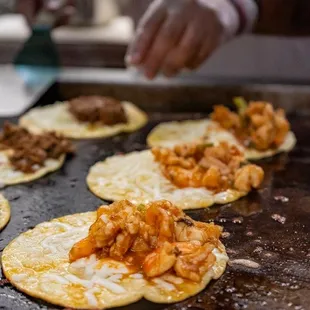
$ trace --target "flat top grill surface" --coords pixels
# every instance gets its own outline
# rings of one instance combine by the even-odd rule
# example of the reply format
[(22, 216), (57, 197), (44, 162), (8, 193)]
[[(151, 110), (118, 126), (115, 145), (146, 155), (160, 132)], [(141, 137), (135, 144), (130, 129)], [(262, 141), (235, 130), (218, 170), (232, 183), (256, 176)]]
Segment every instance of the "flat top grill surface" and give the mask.
[[(262, 187), (258, 192), (253, 192), (246, 197), (228, 205), (186, 212), (196, 220), (205, 221), (213, 220), (224, 227), (226, 234), (223, 240), (231, 260), (246, 259), (259, 263), (259, 268), (249, 268), (242, 265), (230, 264), (225, 273), (218, 281), (214, 281), (201, 293), (183, 302), (173, 305), (158, 305), (143, 300), (123, 309), (191, 309), (195, 310), (210, 309), (309, 309), (310, 301), (310, 150), (309, 136), (310, 116), (291, 117), (292, 127), (297, 136), (298, 145), (291, 153), (279, 155), (271, 159), (260, 161), (266, 172), (266, 178)], [(106, 139), (92, 140), (76, 142), (77, 154), (66, 161), (62, 169), (39, 180), (27, 184), (8, 187), (2, 191), (11, 204), (12, 216), (10, 223), (0, 234), (0, 252), (14, 237), (44, 221), (70, 214), (95, 210), (103, 201), (94, 196), (87, 188), (85, 180), (89, 167), (96, 162), (119, 152), (129, 152), (146, 148), (146, 137), (150, 130), (161, 121), (181, 119), (202, 118), (207, 114), (198, 114), (152, 113), (149, 124), (139, 131), (128, 135), (126, 134)], [(61, 309), (29, 297), (19, 292), (10, 285), (0, 281), (0, 309), (28, 310), (47, 309)], [(283, 216), (286, 221), (282, 224), (272, 218), (273, 214)]]

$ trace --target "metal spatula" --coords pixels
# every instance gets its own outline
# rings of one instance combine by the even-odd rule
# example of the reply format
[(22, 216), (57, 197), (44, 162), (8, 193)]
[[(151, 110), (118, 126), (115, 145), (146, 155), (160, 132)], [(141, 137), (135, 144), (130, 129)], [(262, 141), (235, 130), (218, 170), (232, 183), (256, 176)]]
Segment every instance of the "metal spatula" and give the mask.
[(32, 30), (32, 34), (26, 42), (18, 54), (14, 61), (14, 65), (24, 65), (44, 67), (59, 67), (59, 59), (57, 50), (51, 36), (51, 31), (56, 19), (55, 15), (50, 12), (44, 11), (38, 14), (37, 18)]
[(43, 11), (38, 14), (32, 30), (32, 34), (21, 49), (14, 61), (14, 73), (19, 82), (19, 88), (14, 94), (14, 104), (2, 112), (7, 116), (13, 116), (21, 114), (27, 109), (34, 104), (35, 100), (34, 94), (39, 94), (47, 88), (50, 84), (54, 82), (59, 72), (59, 57), (51, 36), (51, 31), (56, 21), (56, 15), (50, 12)]

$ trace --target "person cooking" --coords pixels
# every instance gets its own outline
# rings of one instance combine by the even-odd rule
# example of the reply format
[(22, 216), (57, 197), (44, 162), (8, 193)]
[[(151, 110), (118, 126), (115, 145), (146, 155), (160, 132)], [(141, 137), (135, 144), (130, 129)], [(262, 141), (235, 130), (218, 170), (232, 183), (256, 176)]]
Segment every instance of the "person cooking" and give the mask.
[(173, 77), (185, 69), (193, 70), (198, 68), (217, 48), (239, 35), (249, 32), (278, 35), (305, 35), (310, 34), (310, 0), (168, 0), (155, 0), (150, 5), (138, 25), (135, 36), (127, 52), (126, 61), (128, 65), (137, 66), (143, 70), (146, 77), (152, 80), (160, 71), (167, 77)]
[[(138, 25), (135, 36), (128, 49), (125, 62), (130, 66), (137, 66), (143, 70), (146, 77), (152, 80), (160, 71), (167, 77), (173, 77), (183, 70), (188, 69), (192, 70), (196, 69), (219, 47), (237, 36), (250, 32), (261, 34), (284, 35), (310, 35), (310, 0), (157, 0), (153, 1), (147, 0), (136, 0), (132, 5), (141, 1), (151, 3)], [(50, 0), (46, 1), (40, 0), (0, 0), (0, 14), (11, 12), (15, 12), (23, 14), (31, 25), (35, 19), (35, 15), (44, 7), (59, 15), (58, 16), (55, 26), (66, 23), (74, 12), (74, 3), (78, 0)]]

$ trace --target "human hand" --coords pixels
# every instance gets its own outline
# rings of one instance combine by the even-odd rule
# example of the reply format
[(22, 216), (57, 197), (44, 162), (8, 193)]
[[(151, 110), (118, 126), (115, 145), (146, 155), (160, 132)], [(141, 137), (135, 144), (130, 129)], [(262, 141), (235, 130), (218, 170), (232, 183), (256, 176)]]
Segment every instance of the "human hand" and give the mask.
[(57, 27), (68, 23), (70, 18), (75, 12), (74, 5), (75, 0), (17, 0), (16, 5), (16, 12), (24, 15), (27, 20), (28, 24), (32, 26), (36, 22), (36, 18), (41, 11), (53, 13), (55, 17), (55, 23), (51, 26)]
[(150, 6), (138, 25), (135, 37), (128, 50), (126, 58), (126, 62), (130, 65), (139, 66), (143, 68), (146, 76), (150, 79), (154, 78), (161, 70), (166, 77), (171, 77), (177, 74), (184, 68), (195, 69), (203, 63), (212, 53), (217, 47), (236, 35), (239, 27), (239, 16), (237, 11), (230, 1), (224, 0), (155, 0)]

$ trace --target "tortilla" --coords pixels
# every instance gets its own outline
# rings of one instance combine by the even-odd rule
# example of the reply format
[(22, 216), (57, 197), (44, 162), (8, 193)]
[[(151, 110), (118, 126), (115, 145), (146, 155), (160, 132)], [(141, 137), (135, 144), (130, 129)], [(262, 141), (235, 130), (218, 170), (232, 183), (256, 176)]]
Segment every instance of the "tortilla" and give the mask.
[(10, 162), (9, 157), (10, 152), (13, 152), (13, 150), (6, 150), (4, 151), (0, 151), (0, 184), (5, 185), (11, 185), (29, 182), (38, 179), (47, 174), (54, 171), (58, 170), (63, 164), (65, 160), (65, 155), (63, 155), (58, 159), (52, 159), (50, 158), (45, 161), (45, 165), (32, 173), (26, 173), (19, 171), (14, 168)]
[(11, 214), (9, 202), (6, 200), (2, 194), (0, 194), (0, 231), (6, 226), (10, 219), (10, 214)]
[(204, 120), (191, 120), (176, 122), (169, 122), (160, 124), (153, 129), (147, 138), (147, 142), (150, 147), (160, 146), (163, 147), (172, 147), (178, 144), (188, 142), (192, 142), (203, 139), (216, 145), (222, 141), (226, 141), (237, 146), (240, 150), (244, 152), (247, 160), (256, 160), (273, 156), (282, 152), (288, 152), (292, 150), (296, 143), (296, 138), (293, 132), (290, 131), (282, 145), (278, 148), (265, 151), (261, 151), (251, 148), (245, 148), (236, 138), (232, 133), (222, 128), (215, 122), (206, 119)]
[(124, 155), (119, 155), (108, 158), (104, 161), (96, 164), (91, 168), (87, 177), (87, 183), (91, 191), (100, 198), (112, 201), (116, 201), (125, 199), (135, 204), (140, 203), (148, 203), (154, 200), (159, 200), (163, 199), (168, 200), (182, 209), (195, 209), (208, 207), (216, 203), (221, 204), (225, 204), (234, 201), (248, 193), (238, 191), (231, 189), (217, 193), (211, 191), (204, 188), (185, 188), (181, 189), (172, 184), (170, 181), (163, 176), (160, 170), (159, 164), (154, 161), (151, 151), (147, 150), (140, 152), (135, 152)]
[(43, 107), (35, 108), (26, 113), (20, 120), (20, 125), (28, 129), (30, 132), (38, 134), (47, 131), (53, 131), (64, 136), (65, 137), (77, 139), (96, 138), (100, 138), (112, 136), (124, 132), (133, 132), (144, 126), (147, 122), (147, 115), (130, 102), (123, 102), (126, 114), (128, 119), (128, 123), (122, 123), (110, 126), (99, 124), (84, 123), (77, 121), (74, 117), (68, 110), (68, 103), (57, 103)]
[[(159, 277), (151, 280), (144, 278), (142, 273), (130, 274), (130, 270), (123, 264), (108, 258), (98, 261), (95, 255), (77, 261), (69, 265), (69, 252), (74, 243), (87, 236), (89, 227), (96, 219), (96, 212), (71, 215), (40, 224), (33, 229), (19, 236), (4, 249), (2, 256), (2, 269), (8, 280), (19, 290), (33, 297), (38, 298), (59, 306), (80, 309), (101, 309), (127, 305), (139, 300), (143, 297), (157, 303), (171, 303), (183, 300), (203, 290), (211, 280), (219, 278), (224, 272), (228, 259), (224, 246), (220, 244), (213, 252), (216, 257), (216, 261), (212, 268), (207, 272), (200, 283), (187, 281), (179, 284), (172, 284)], [(83, 278), (86, 272), (89, 278)]]

